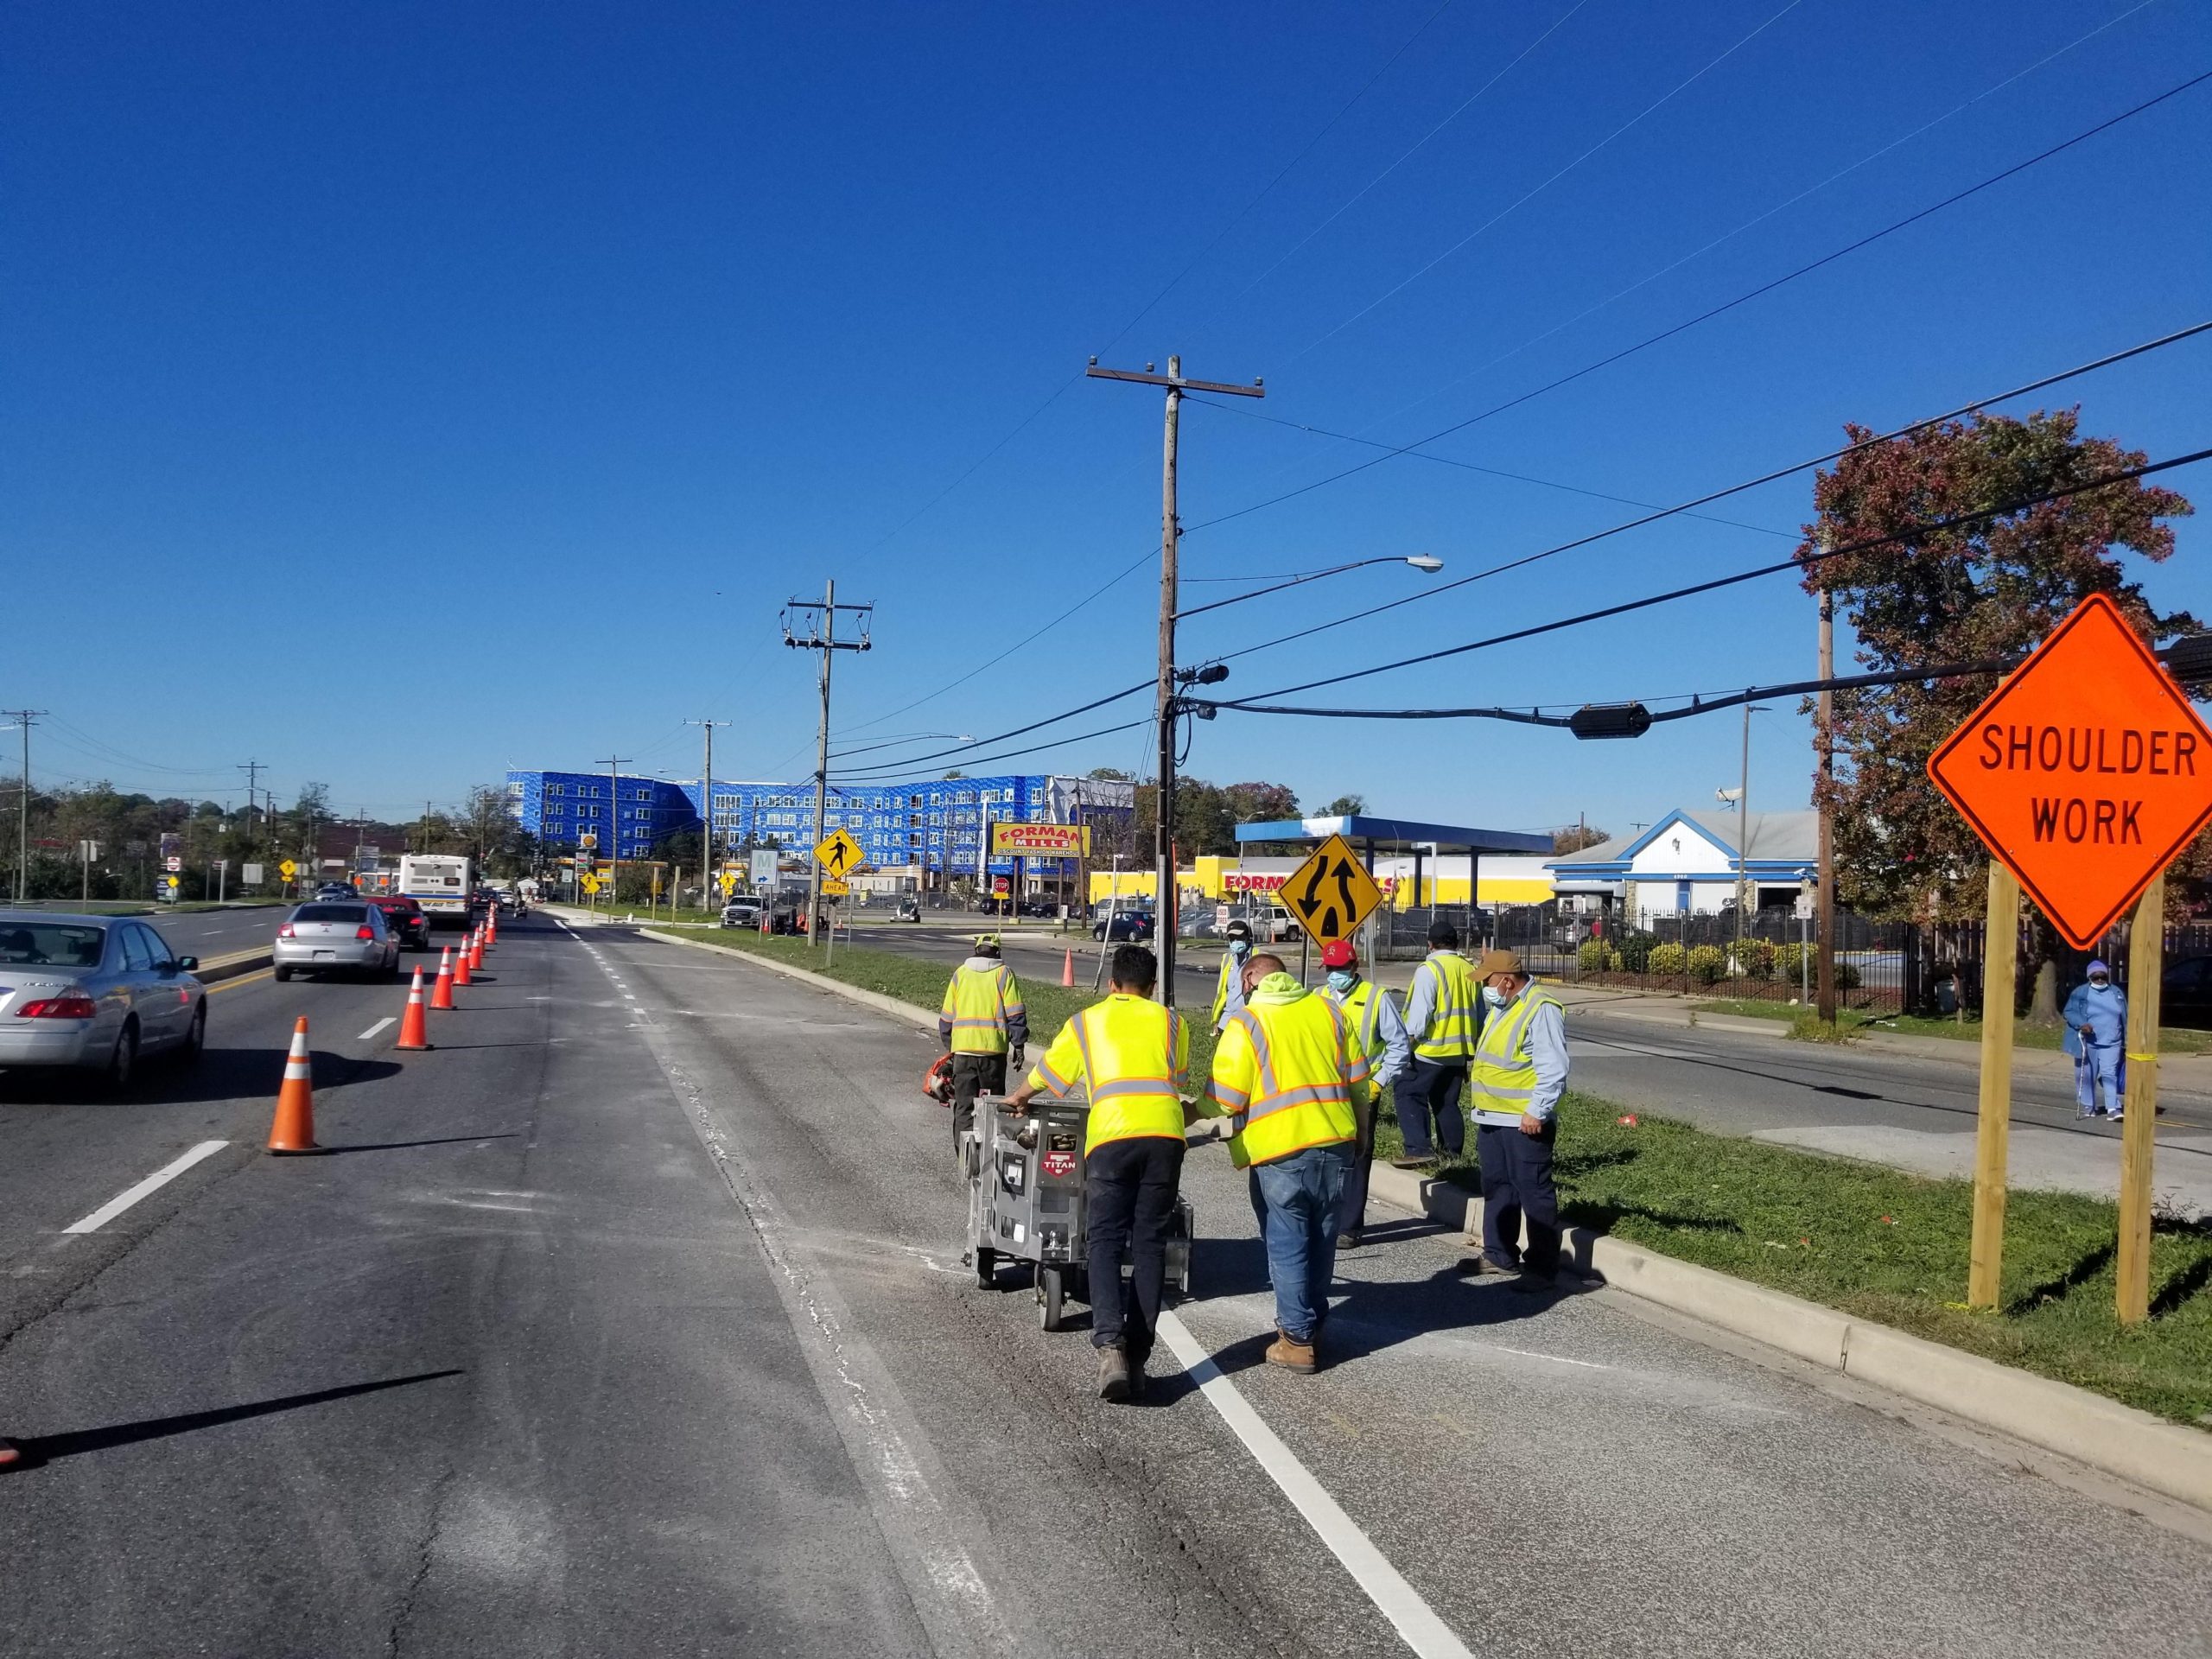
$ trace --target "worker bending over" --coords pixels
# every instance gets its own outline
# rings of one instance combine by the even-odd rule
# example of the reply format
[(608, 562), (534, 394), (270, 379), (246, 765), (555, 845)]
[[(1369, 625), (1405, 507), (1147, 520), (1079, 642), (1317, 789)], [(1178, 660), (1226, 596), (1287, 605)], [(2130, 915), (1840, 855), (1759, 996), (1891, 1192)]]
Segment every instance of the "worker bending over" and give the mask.
[(941, 1007), (939, 1032), (952, 1057), (954, 1148), (957, 1159), (962, 1155), (963, 1140), (973, 1122), (977, 1093), (1005, 1094), (1009, 1053), (1015, 1069), (1022, 1064), (1027, 1035), (1027, 1016), (1018, 981), (1001, 959), (999, 936), (986, 933), (975, 938), (973, 954), (960, 964), (950, 980)]
[[(1151, 1000), (1159, 976), (1155, 957), (1144, 946), (1123, 944), (1113, 954), (1109, 997), (1071, 1018), (1008, 1103), (1020, 1113), (1040, 1090), (1063, 1097), (1081, 1085), (1090, 1102), (1084, 1154), (1088, 1278), (1101, 1398), (1118, 1402), (1141, 1394), (1164, 1294), (1166, 1243), (1178, 1196), (1190, 1114), (1180, 1096), (1190, 1062), (1189, 1026), (1178, 1014)], [(1126, 1299), (1120, 1273), (1125, 1251), (1132, 1271)]]

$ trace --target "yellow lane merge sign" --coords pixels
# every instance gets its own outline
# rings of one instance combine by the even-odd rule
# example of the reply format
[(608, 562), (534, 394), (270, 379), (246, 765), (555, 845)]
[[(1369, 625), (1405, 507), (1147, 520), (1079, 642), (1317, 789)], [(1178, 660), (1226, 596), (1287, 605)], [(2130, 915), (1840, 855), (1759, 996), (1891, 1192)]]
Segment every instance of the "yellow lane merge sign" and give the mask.
[(1282, 899), (1313, 939), (1325, 944), (1351, 936), (1382, 900), (1383, 894), (1350, 844), (1341, 836), (1332, 836), (1286, 882), (1280, 893)]
[(815, 849), (815, 857), (830, 878), (843, 879), (862, 861), (861, 847), (846, 830), (841, 828), (835, 830)]
[(296, 875), (298, 868), (294, 861), (286, 858), (278, 867), (281, 876), (287, 881), (290, 880)]

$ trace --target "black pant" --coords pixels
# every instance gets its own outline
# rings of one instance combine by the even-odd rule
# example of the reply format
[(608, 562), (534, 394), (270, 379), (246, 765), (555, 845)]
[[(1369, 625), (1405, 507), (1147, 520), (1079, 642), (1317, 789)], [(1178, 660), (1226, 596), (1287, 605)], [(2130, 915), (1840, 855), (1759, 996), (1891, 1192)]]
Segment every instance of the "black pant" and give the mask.
[[(1153, 1345), (1164, 1292), (1166, 1239), (1176, 1202), (1185, 1146), (1183, 1138), (1148, 1135), (1108, 1141), (1091, 1151), (1085, 1161), (1089, 1294), (1093, 1312), (1092, 1344), (1099, 1349), (1122, 1345), (1134, 1365), (1141, 1365)], [(1120, 1269), (1126, 1251), (1131, 1271), (1128, 1297), (1125, 1302)]]
[[(1535, 1277), (1548, 1280), (1557, 1273), (1560, 1252), (1560, 1234), (1553, 1168), (1556, 1122), (1547, 1122), (1541, 1135), (1529, 1135), (1517, 1127), (1478, 1126), (1478, 1148), (1484, 1210), (1484, 1255), (1494, 1263), (1509, 1269), (1521, 1266)], [(1524, 1220), (1528, 1236), (1525, 1253), (1520, 1244)]]
[(1370, 1090), (1366, 1106), (1355, 1109), (1356, 1135), (1351, 1160), (1344, 1178), (1336, 1226), (1337, 1234), (1357, 1239), (1363, 1233), (1376, 1120), (1381, 1109), (1381, 1091)]
[[(1398, 1081), (1393, 1092), (1407, 1156), (1427, 1157), (1438, 1148), (1455, 1158), (1465, 1151), (1465, 1124), (1459, 1108), (1460, 1091), (1469, 1070), (1466, 1061), (1442, 1062), (1414, 1058), (1408, 1074)], [(1431, 1117), (1435, 1124), (1432, 1141)]]
[(974, 1123), (976, 1099), (979, 1092), (986, 1091), (1002, 1096), (1006, 1091), (1007, 1057), (1003, 1054), (955, 1054), (952, 1058), (952, 1078), (954, 1088), (953, 1134), (956, 1150), (961, 1147), (963, 1135)]

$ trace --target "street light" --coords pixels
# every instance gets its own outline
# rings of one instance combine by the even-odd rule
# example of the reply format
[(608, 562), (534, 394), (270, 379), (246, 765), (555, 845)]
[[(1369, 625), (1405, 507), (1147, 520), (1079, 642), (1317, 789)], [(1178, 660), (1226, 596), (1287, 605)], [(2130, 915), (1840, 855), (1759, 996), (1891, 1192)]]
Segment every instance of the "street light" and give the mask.
[(1432, 555), (1420, 554), (1412, 556), (1382, 556), (1355, 561), (1321, 570), (1309, 572), (1217, 601), (1175, 613), (1176, 621), (1329, 576), (1378, 564), (1402, 563), (1430, 575), (1442, 570), (1444, 561)]

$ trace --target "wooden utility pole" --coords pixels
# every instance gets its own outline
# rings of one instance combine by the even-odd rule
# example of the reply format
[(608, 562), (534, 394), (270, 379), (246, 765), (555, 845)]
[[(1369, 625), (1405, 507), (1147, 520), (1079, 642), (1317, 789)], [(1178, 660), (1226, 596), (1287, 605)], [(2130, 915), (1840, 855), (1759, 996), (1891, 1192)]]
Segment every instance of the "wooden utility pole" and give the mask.
[(48, 711), (26, 709), (3, 712), (15, 718), (22, 740), (22, 766), (19, 796), (19, 844), (15, 900), (19, 905), (26, 902), (28, 896), (29, 842), (29, 805), (31, 791), (29, 751), (29, 734), (35, 719)]
[[(871, 604), (838, 604), (835, 600), (834, 579), (827, 583), (823, 601), (789, 600), (784, 620), (785, 646), (821, 652), (819, 675), (820, 711), (817, 737), (813, 841), (810, 847), (807, 938), (810, 945), (818, 942), (821, 866), (812, 851), (827, 837), (826, 807), (832, 663), (838, 650), (867, 651), (872, 647), (868, 631), (874, 609)], [(838, 642), (834, 629), (838, 611), (854, 612), (861, 620), (861, 635), (856, 640)], [(807, 613), (808, 632), (803, 637), (793, 632), (793, 613)]]
[(2164, 872), (2153, 878), (2136, 905), (2131, 925), (2124, 1053), (2126, 1075), (2121, 1156), (2116, 1275), (2116, 1312), (2121, 1325), (2140, 1324), (2148, 1318), (2153, 1164), (2164, 944)]
[(2009, 1127), (2020, 889), (2017, 877), (2001, 862), (1993, 858), (1989, 867), (1976, 1148), (1967, 1300), (1972, 1308), (1995, 1308), (1999, 1300), (2009, 1154)]
[(611, 756), (602, 762), (609, 766), (610, 789), (610, 814), (608, 821), (607, 849), (609, 863), (603, 884), (607, 892), (610, 913), (615, 901), (615, 890), (620, 862), (620, 826), (619, 766), (632, 759)]
[(1173, 801), (1178, 715), (1175, 625), (1179, 606), (1177, 482), (1179, 403), (1185, 390), (1254, 397), (1265, 397), (1258, 378), (1249, 386), (1185, 379), (1179, 356), (1170, 356), (1166, 376), (1156, 374), (1149, 363), (1143, 372), (1102, 369), (1092, 358), (1086, 370), (1087, 377), (1165, 386), (1166, 391), (1163, 457), (1161, 566), (1155, 714), (1158, 740), (1155, 842), (1155, 946), (1159, 964), (1159, 999), (1173, 1007), (1175, 998), (1175, 959), (1179, 907), (1175, 880)]
[(732, 724), (731, 721), (688, 720), (684, 722), (704, 728), (704, 754), (702, 789), (702, 902), (711, 908), (714, 903), (714, 886), (720, 866), (715, 854), (715, 831), (713, 793), (712, 735), (715, 728)]
[[(1834, 689), (1824, 686), (1818, 695), (1816, 732), (1820, 778), (1816, 889), (1817, 1014), (1821, 1022), (1833, 1026), (1837, 1019), (1834, 953), (1835, 882), (1833, 791), (1834, 779)], [(1818, 598), (1818, 676), (1824, 683), (1834, 678), (1834, 602), (1831, 594), (1823, 587)]]

